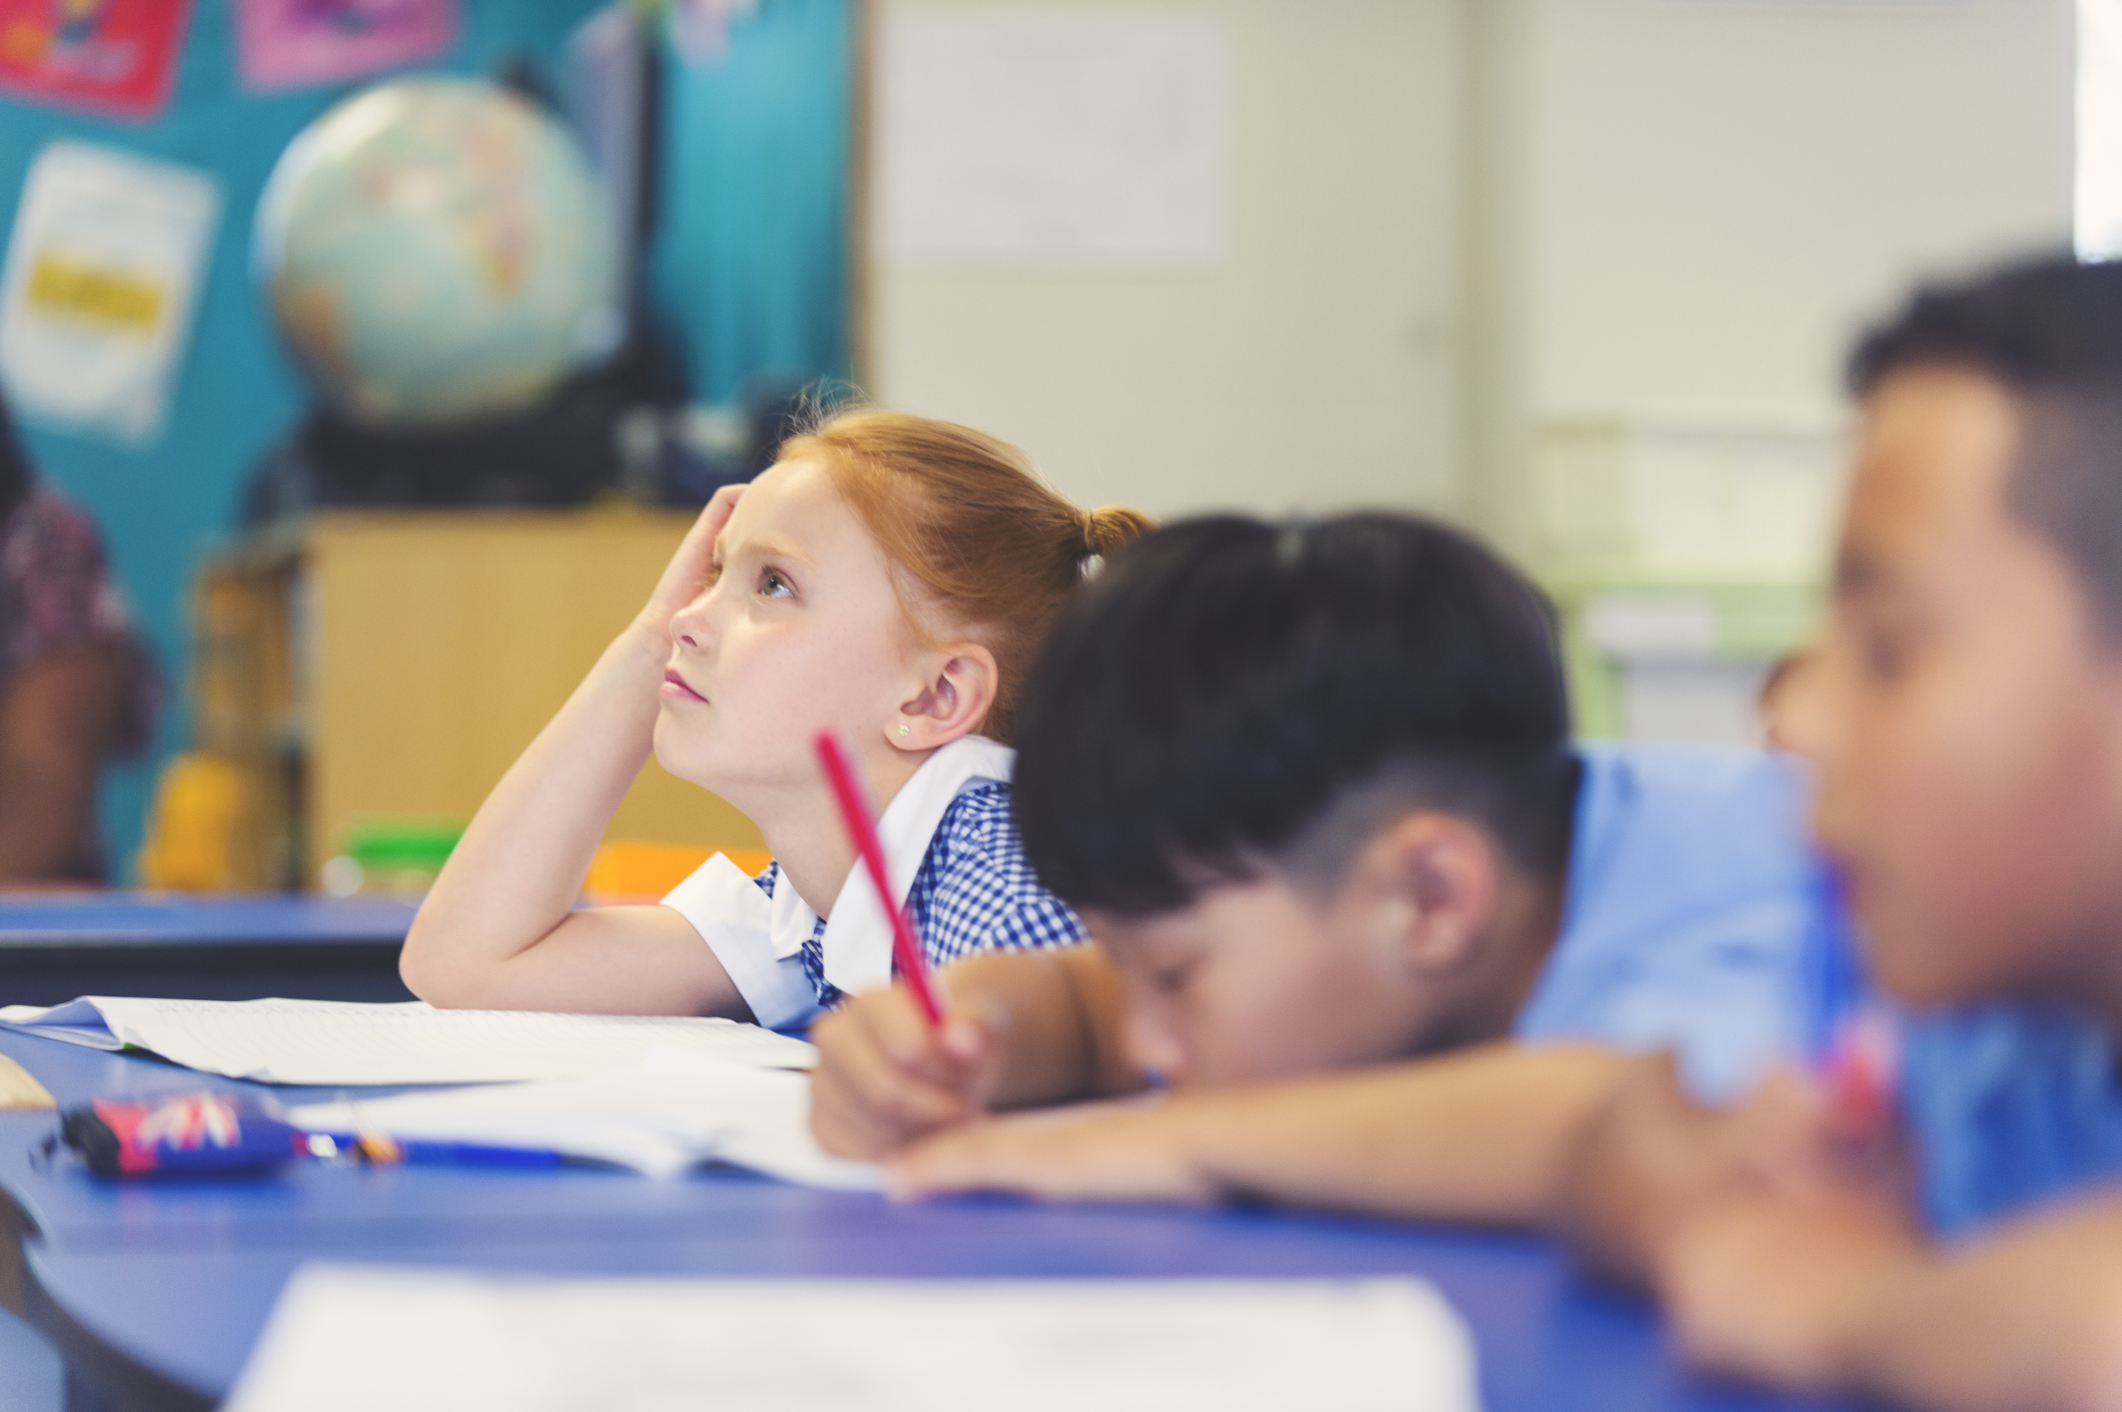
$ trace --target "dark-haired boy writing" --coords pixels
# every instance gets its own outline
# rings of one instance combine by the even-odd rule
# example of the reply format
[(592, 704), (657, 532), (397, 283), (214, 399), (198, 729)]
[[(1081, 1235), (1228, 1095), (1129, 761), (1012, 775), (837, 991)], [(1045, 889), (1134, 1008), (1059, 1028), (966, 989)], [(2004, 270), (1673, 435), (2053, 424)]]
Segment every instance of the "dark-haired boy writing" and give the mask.
[(1784, 730), (1820, 768), (1816, 832), (1845, 868), (1878, 985), (1902, 1006), (1902, 1170), (1851, 1159), (1852, 1138), (1825, 1103), (1784, 1083), (1725, 1115), (1696, 1109), (1654, 1071), (1640, 1075), (1592, 1129), (1568, 1192), (1575, 1233), (1603, 1262), (1650, 1284), (1667, 1302), (1692, 1356), (1713, 1367), (1789, 1385), (1852, 1389), (1939, 1409), (2114, 1408), (2122, 1398), (2122, 1084), (2116, 1064), (2122, 1021), (2122, 267), (2059, 261), (2008, 269), (1962, 287), (1927, 291), (1859, 348), (1851, 373), (1864, 410), (1858, 464), (1839, 548), (1833, 628), (1786, 692)]
[[(1015, 796), (1021, 836), (1044, 882), (1080, 911), (1100, 945), (1068, 952), (980, 958), (946, 972), (956, 1018), (936, 1037), (901, 992), (877, 992), (821, 1022), (813, 1126), (829, 1148), (864, 1155), (891, 1154), (902, 1191), (998, 1186), (1052, 1195), (1203, 1200), (1235, 1194), (1481, 1220), (1529, 1220), (1543, 1211), (1569, 1142), (1612, 1089), (1623, 1049), (1677, 1046), (1697, 1092), (1736, 1092), (1783, 1049), (1794, 962), (1824, 891), (1801, 834), (1802, 790), (1789, 763), (1756, 752), (1569, 748), (1563, 684), (1545, 606), (1530, 584), (1466, 537), (1421, 519), (1360, 515), (1297, 529), (1226, 517), (1168, 526), (1117, 557), (1064, 614), (1028, 684)], [(989, 1110), (1137, 1092), (1155, 1079), (1171, 1090), (1166, 1101), (974, 1122)]]

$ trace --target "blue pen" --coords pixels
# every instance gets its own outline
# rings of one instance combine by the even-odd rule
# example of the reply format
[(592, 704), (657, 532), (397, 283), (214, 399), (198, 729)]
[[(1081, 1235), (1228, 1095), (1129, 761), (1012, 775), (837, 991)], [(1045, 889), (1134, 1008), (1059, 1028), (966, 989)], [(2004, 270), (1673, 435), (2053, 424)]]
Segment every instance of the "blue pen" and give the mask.
[(548, 1149), (511, 1147), (463, 1142), (399, 1139), (380, 1133), (345, 1134), (312, 1132), (304, 1134), (305, 1149), (312, 1156), (327, 1160), (347, 1158), (377, 1165), (414, 1164), (521, 1168), (532, 1169), (557, 1167), (565, 1162), (564, 1154)]

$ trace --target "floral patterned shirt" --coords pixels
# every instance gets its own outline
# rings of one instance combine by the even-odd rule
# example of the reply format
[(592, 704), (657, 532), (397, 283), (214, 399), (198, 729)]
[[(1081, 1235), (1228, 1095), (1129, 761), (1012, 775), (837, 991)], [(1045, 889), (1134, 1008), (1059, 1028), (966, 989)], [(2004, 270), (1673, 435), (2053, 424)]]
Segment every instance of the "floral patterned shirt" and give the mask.
[(98, 642), (121, 643), (129, 658), (117, 746), (118, 753), (133, 753), (145, 746), (157, 700), (156, 678), (135, 633), (123, 597), (108, 576), (100, 536), (86, 515), (49, 486), (36, 485), (0, 523), (0, 699), (17, 674), (49, 656)]

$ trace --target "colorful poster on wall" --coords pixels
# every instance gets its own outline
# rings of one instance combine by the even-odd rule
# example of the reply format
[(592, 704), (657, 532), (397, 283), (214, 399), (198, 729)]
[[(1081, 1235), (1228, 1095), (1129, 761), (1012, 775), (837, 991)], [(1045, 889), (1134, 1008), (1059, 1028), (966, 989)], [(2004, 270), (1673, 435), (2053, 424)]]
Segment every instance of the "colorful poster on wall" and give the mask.
[(150, 119), (167, 106), (191, 0), (0, 0), (0, 93), (32, 101), (79, 108), (135, 120)]
[(135, 445), (154, 439), (163, 425), (218, 218), (220, 199), (214, 179), (200, 171), (85, 143), (57, 140), (40, 151), (27, 177), (0, 281), (0, 379), (16, 409), (28, 417)]
[(255, 90), (269, 90), (345, 81), (437, 57), (453, 44), (458, 28), (458, 0), (236, 0), (240, 67), (245, 84)]

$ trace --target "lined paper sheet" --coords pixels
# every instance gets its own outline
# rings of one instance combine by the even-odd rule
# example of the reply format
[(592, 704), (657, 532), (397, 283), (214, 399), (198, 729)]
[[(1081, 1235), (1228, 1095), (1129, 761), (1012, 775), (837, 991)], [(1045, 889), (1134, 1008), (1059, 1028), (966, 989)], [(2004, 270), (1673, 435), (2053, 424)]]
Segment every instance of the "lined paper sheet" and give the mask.
[(809, 1077), (800, 1073), (753, 1068), (682, 1049), (653, 1050), (637, 1068), (579, 1080), (483, 1086), (393, 1097), (295, 1106), (288, 1121), (313, 1132), (377, 1132), (397, 1138), (542, 1149), (623, 1166), (653, 1177), (671, 1177), (709, 1161), (727, 1162), (808, 1186), (872, 1190), (882, 1184), (880, 1167), (830, 1157), (809, 1134)]
[(217, 1001), (87, 997), (56, 1008), (17, 1006), (0, 1009), (0, 1026), (100, 1048), (135, 1046), (199, 1071), (270, 1083), (335, 1086), (481, 1083), (572, 1078), (634, 1067), (654, 1048), (679, 1048), (758, 1068), (809, 1068), (816, 1052), (805, 1042), (725, 1019), (570, 1015), (519, 1012), (433, 1009), (423, 1003), (385, 1004), (292, 1000)]
[(507, 1280), (465, 1273), (319, 1265), (299, 1270), (282, 1297), (224, 1412), (447, 1412), (713, 1408), (720, 1412), (1086, 1412), (1281, 1412), (1300, 1407), (1360, 1412), (1472, 1412), (1478, 1405), (1471, 1337), (1435, 1289), (1412, 1278), (1335, 1281), (1148, 1280), (1127, 1281)]

